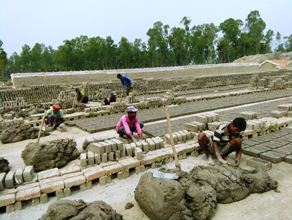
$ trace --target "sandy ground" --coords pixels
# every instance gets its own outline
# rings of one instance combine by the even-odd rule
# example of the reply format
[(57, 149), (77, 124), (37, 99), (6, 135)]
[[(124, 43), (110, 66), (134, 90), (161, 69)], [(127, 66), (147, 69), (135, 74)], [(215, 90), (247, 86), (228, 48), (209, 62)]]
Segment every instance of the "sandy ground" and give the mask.
[[(273, 179), (278, 181), (278, 189), (280, 192), (271, 191), (260, 194), (253, 194), (241, 201), (229, 204), (219, 204), (215, 213), (211, 218), (212, 220), (231, 219), (248, 219), (252, 220), (257, 219), (269, 220), (280, 219), (292, 219), (292, 165), (284, 162), (277, 164), (273, 164), (273, 168), (267, 172)], [(93, 181), (93, 188), (84, 192), (77, 190), (72, 190), (72, 196), (63, 199), (77, 200), (82, 199), (86, 202), (101, 200), (112, 206), (115, 210), (123, 215), (125, 219), (149, 219), (140, 209), (134, 198), (134, 191), (140, 178), (144, 173), (137, 174), (130, 172), (130, 177), (124, 180), (112, 179), (112, 183), (101, 186)], [(62, 133), (56, 130), (49, 136), (41, 138), (41, 142), (61, 138), (73, 138), (76, 140), (79, 151), (85, 138), (115, 137), (116, 134), (114, 130), (96, 133), (97, 134), (89, 134), (75, 127), (67, 127), (68, 131)], [(46, 212), (48, 207), (52, 202), (56, 201), (56, 196), (51, 196), (47, 204), (41, 204), (35, 207), (24, 204), (23, 210), (14, 212), (9, 214), (1, 213), (0, 219), (11, 219), (16, 220), (20, 219), (33, 220), (40, 218)], [(14, 170), (25, 166), (21, 158), (21, 152), (29, 142), (37, 140), (27, 140), (12, 144), (0, 144), (0, 148), (1, 156), (8, 159), (10, 168)], [(190, 171), (194, 166), (201, 165), (207, 165), (207, 160), (205, 155), (199, 155), (199, 157), (190, 157), (180, 161), (183, 171)], [(240, 165), (241, 168), (247, 168), (245, 161), (249, 156), (243, 155)], [(127, 202), (132, 202), (135, 206), (128, 210), (124, 209)], [(175, 168), (174, 162), (164, 165), (168, 168)], [(230, 156), (231, 160), (236, 156), (232, 153)], [(148, 169), (144, 172), (153, 172), (153, 169)], [(292, 129), (291, 127), (286, 129)]]

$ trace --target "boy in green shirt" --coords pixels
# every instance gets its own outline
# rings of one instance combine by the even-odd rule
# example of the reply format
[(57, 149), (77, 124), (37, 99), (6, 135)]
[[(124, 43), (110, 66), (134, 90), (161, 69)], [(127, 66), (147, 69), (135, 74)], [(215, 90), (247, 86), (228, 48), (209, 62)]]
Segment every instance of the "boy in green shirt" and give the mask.
[(84, 92), (79, 90), (80, 89), (76, 88), (76, 92), (77, 100), (78, 102), (87, 103), (88, 101), (88, 96), (86, 96)]

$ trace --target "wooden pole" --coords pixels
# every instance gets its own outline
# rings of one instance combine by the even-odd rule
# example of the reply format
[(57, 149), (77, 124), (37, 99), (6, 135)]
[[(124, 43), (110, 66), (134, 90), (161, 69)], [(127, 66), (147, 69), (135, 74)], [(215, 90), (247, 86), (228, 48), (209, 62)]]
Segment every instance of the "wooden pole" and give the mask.
[(46, 111), (45, 109), (44, 113), (41, 124), (38, 136), (37, 143), (39, 143), (40, 138), (43, 125), (44, 120), (46, 115)]
[(74, 106), (76, 97), (74, 97), (72, 105), (72, 108), (76, 107)]
[(178, 159), (176, 151), (173, 140), (171, 125), (170, 121), (169, 112), (169, 108), (167, 104), (165, 109), (166, 111), (167, 122), (168, 124), (169, 132), (170, 140), (171, 144), (175, 159), (175, 163), (177, 170), (177, 172), (180, 172), (181, 171), (181, 167)]
[(89, 82), (87, 81), (88, 92), (87, 95), (89, 98)]

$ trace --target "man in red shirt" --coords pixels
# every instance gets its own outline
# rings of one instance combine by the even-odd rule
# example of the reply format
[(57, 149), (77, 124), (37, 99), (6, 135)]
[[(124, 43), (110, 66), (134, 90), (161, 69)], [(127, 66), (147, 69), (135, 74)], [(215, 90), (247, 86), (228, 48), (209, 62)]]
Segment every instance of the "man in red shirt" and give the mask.
[(127, 115), (122, 116), (116, 127), (116, 130), (119, 135), (120, 138), (124, 138), (123, 136), (125, 135), (133, 140), (133, 142), (136, 142), (136, 140), (133, 136), (133, 132), (137, 132), (139, 136), (140, 140), (142, 140), (142, 133), (141, 129), (145, 126), (144, 125), (141, 121), (140, 123), (139, 120), (137, 117), (136, 118), (138, 109), (137, 109), (133, 106), (129, 106), (127, 109)]

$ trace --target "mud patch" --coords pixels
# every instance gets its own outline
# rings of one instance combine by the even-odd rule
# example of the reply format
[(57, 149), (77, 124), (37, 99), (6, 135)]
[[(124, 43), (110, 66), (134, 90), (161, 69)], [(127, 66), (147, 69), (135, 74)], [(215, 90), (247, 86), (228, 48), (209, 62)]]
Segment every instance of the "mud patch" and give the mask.
[(227, 166), (217, 166), (213, 167), (199, 166), (193, 169), (190, 173), (182, 172), (179, 180), (169, 180), (154, 178), (152, 173), (147, 173), (142, 176), (135, 190), (135, 199), (144, 213), (151, 219), (206, 219), (212, 216), (218, 203), (229, 203), (241, 200), (245, 198), (251, 193), (261, 193), (277, 188), (277, 182), (272, 180), (265, 171), (260, 171), (255, 173), (251, 173), (235, 167)]
[(102, 201), (95, 201), (91, 203), (86, 203), (82, 200), (75, 201), (67, 200), (58, 200), (50, 205), (48, 208), (47, 212), (39, 219), (41, 220), (54, 219), (90, 219), (104, 219), (121, 220), (123, 216), (112, 209), (112, 207)]
[(29, 143), (22, 152), (22, 156), (23, 160), (26, 165), (32, 165), (37, 173), (38, 172), (49, 169), (56, 168), (61, 168), (65, 166), (69, 162), (78, 158), (80, 154), (76, 146), (77, 146), (76, 142), (72, 139), (58, 139), (50, 142), (38, 143)]

